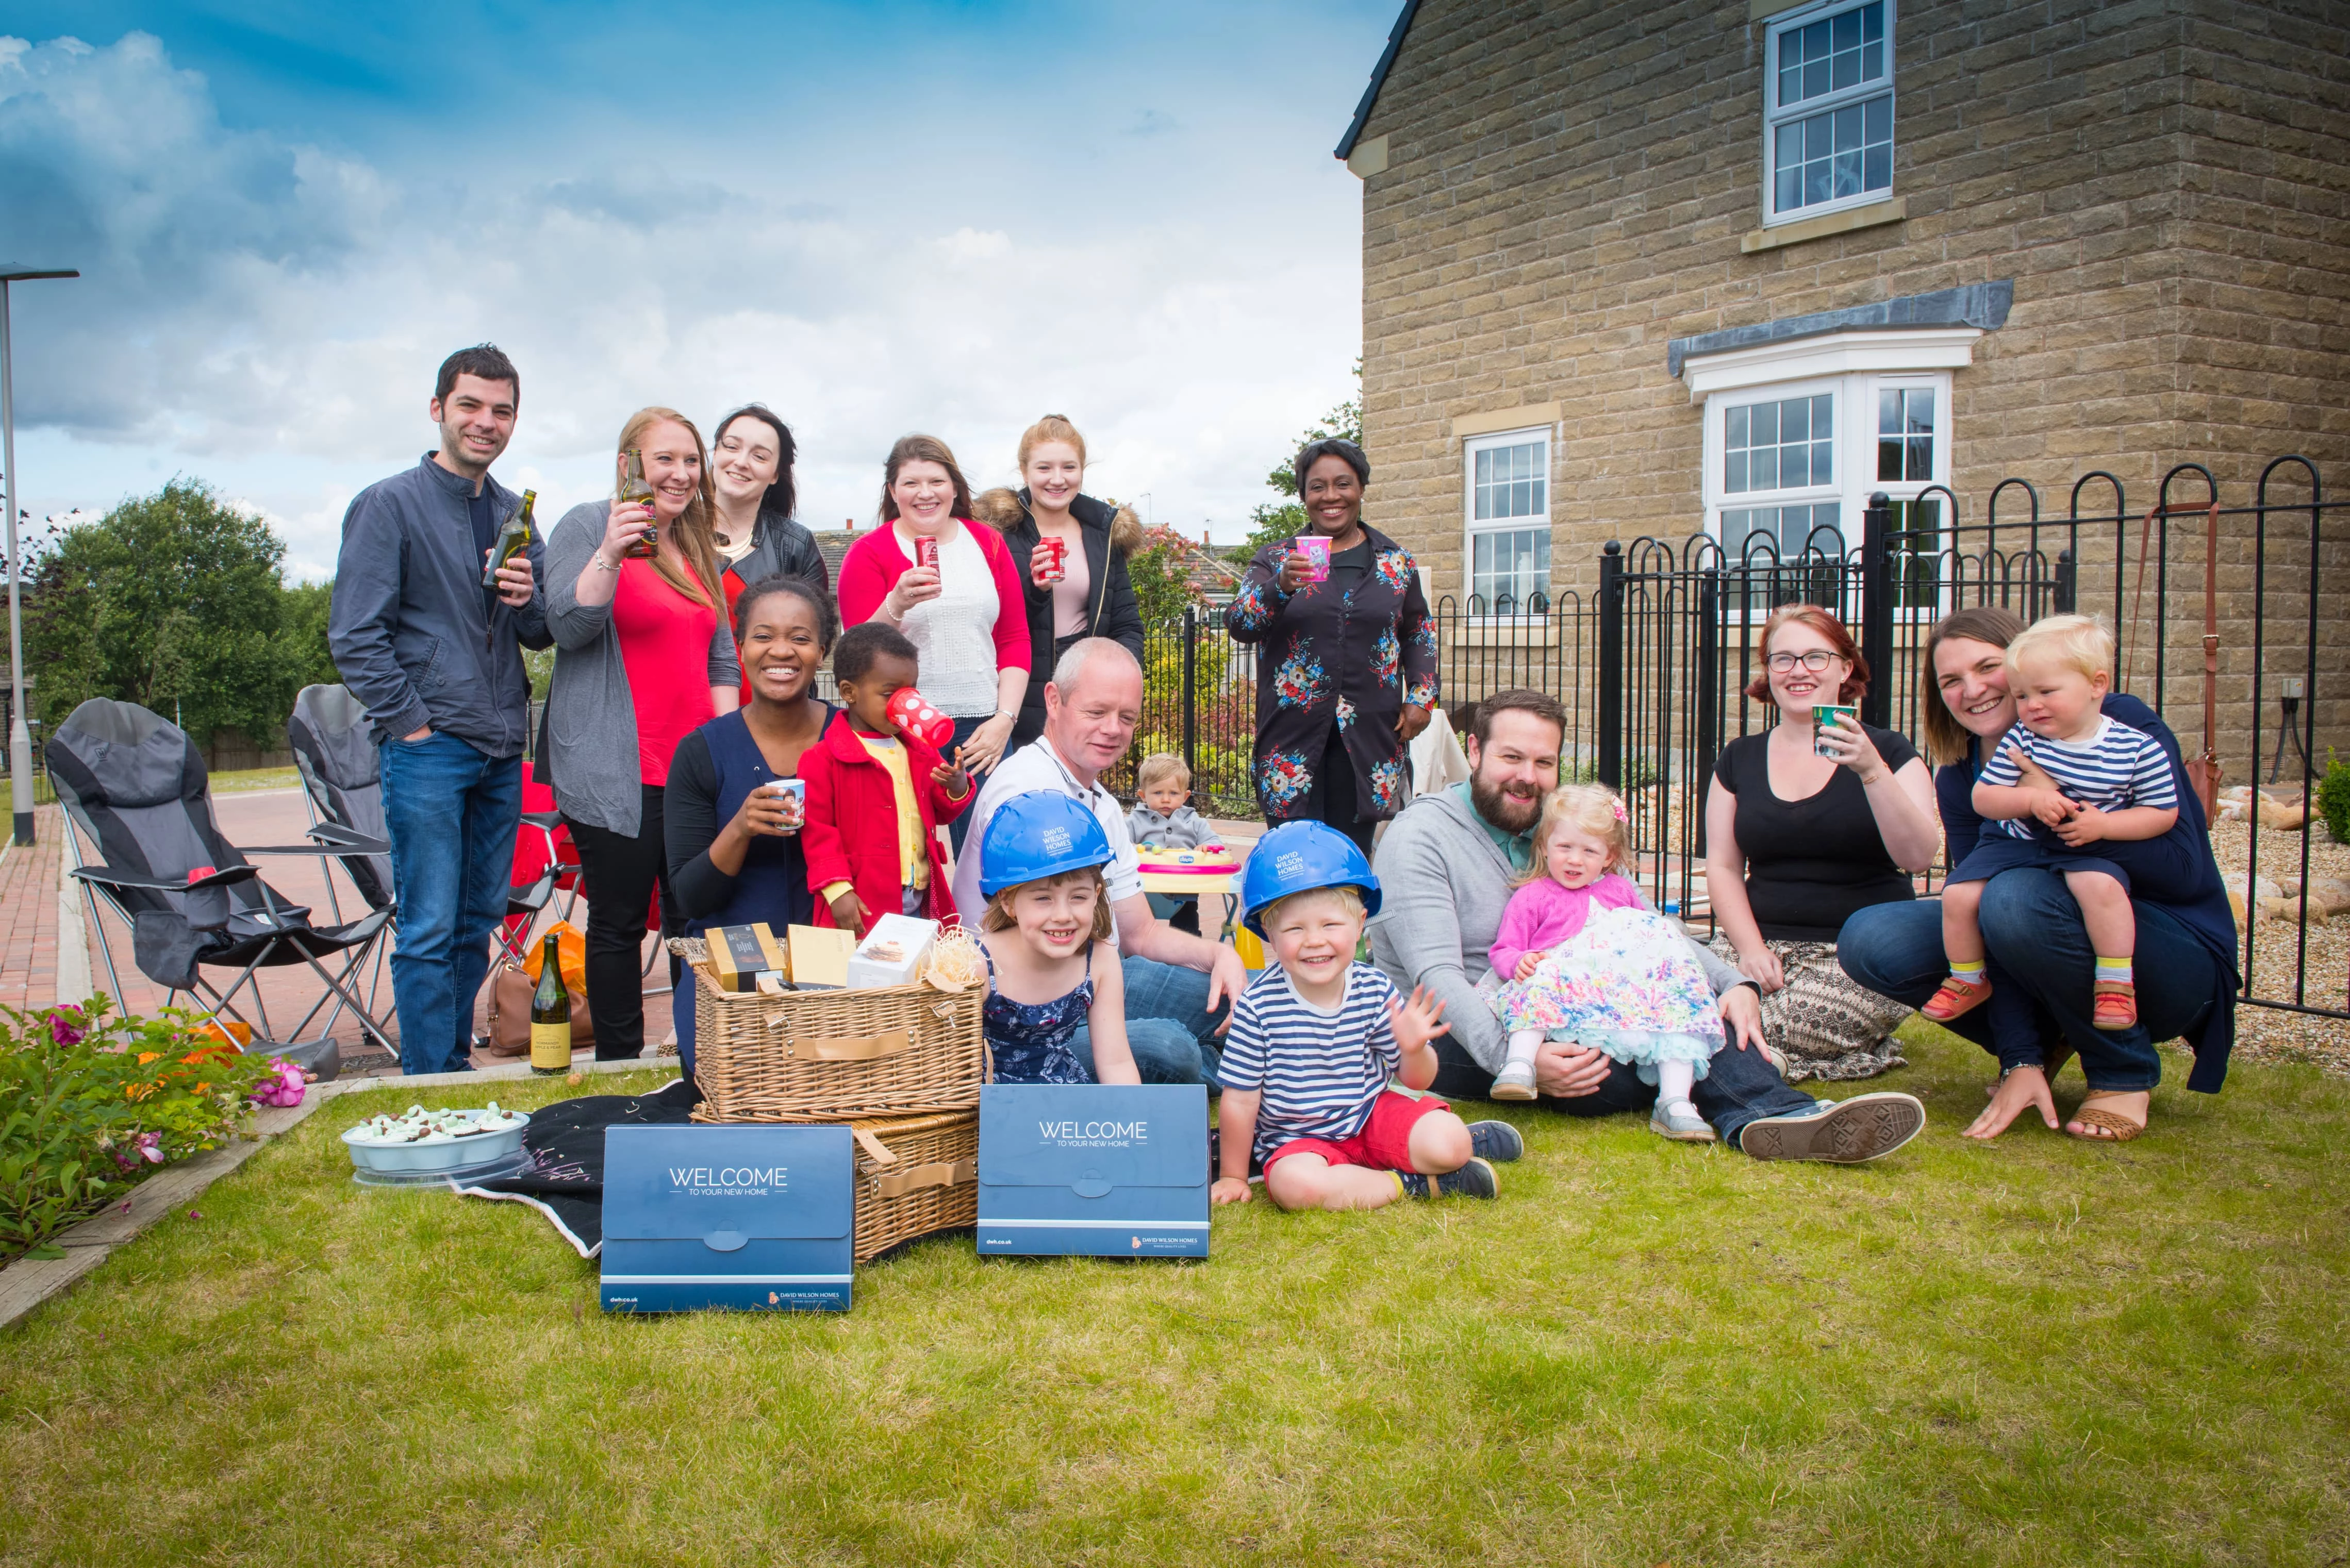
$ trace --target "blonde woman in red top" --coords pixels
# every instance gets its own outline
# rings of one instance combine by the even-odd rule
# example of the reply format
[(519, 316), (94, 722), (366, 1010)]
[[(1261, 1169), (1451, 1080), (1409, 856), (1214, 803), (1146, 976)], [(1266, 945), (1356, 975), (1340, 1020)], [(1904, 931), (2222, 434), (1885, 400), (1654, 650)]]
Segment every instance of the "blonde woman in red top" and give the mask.
[[(558, 649), (538, 750), (536, 777), (549, 783), (580, 854), (588, 899), (587, 981), (599, 1060), (638, 1056), (642, 1047), (641, 947), (655, 887), (660, 883), (664, 929), (677, 929), (681, 920), (662, 875), (665, 849), (662, 800), (671, 760), (681, 739), (717, 714), (738, 707), (740, 674), (712, 543), (712, 495), (706, 452), (694, 425), (672, 409), (642, 409), (626, 423), (617, 447), (615, 499), (575, 506), (556, 524), (546, 550), (549, 622)], [(653, 496), (650, 504), (616, 497), (629, 449), (639, 450)], [(650, 537), (650, 555), (630, 555)]]
[[(910, 434), (894, 444), (886, 464), (879, 527), (853, 544), (839, 570), (838, 600), (843, 627), (876, 620), (900, 630), (918, 649), (920, 691), (956, 723), (944, 755), (977, 776), (990, 773), (1007, 747), (1031, 675), (1031, 651), (1024, 588), (1005, 542), (993, 529), (973, 520), (972, 493), (951, 451), (935, 438)], [(967, 829), (960, 816), (950, 832), (959, 853)], [(916, 556), (935, 549), (937, 566), (918, 564)]]

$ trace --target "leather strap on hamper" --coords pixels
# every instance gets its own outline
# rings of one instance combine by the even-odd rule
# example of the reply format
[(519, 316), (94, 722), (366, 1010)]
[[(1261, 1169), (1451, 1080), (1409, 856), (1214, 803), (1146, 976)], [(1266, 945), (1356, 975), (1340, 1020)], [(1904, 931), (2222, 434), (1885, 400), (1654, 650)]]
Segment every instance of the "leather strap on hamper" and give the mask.
[(875, 1180), (876, 1190), (882, 1199), (894, 1199), (921, 1189), (965, 1184), (976, 1181), (976, 1160), (964, 1160), (951, 1163), (935, 1163), (881, 1174)]
[[(782, 1042), (786, 1056), (829, 1062), (860, 1062), (879, 1060), (910, 1050), (914, 1041), (910, 1031), (896, 1030), (863, 1036), (823, 1038), (802, 1040), (786, 1033)], [(766, 1020), (770, 1030), (786, 1030), (793, 1021), (780, 1013)]]

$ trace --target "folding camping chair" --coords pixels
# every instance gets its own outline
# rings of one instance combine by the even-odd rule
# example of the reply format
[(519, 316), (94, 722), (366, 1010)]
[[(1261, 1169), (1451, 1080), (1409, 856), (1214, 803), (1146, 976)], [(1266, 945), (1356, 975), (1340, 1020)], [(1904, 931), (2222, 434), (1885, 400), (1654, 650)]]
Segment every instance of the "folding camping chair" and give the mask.
[[(213, 817), (206, 765), (182, 730), (138, 704), (94, 698), (81, 704), (47, 739), (44, 758), (68, 826), (69, 873), (81, 882), (92, 923), (100, 923), (99, 896), (131, 933), (139, 971), (172, 995), (185, 990), (209, 1009), (254, 1028), (256, 1045), (283, 1046), (330, 1075), (340, 1061), (332, 1041), (303, 1042), (302, 1035), (331, 999), (351, 1009), (365, 1032), (388, 1051), (397, 1049), (349, 984), (391, 923), (388, 905), (350, 922), (316, 925), (307, 907), (290, 903), (261, 879), (246, 855), (374, 857), (389, 853), (385, 841), (330, 822), (309, 829), (310, 845), (239, 848), (224, 840)], [(326, 989), (284, 1040), (273, 1033), (256, 977), (259, 970), (307, 962)], [(235, 977), (224, 990), (204, 978), (205, 968), (234, 970)], [(100, 941), (114, 993), (122, 989), (110, 945)], [(241, 1011), (235, 998), (248, 987), (257, 1024)], [(338, 971), (320, 961), (341, 955)]]

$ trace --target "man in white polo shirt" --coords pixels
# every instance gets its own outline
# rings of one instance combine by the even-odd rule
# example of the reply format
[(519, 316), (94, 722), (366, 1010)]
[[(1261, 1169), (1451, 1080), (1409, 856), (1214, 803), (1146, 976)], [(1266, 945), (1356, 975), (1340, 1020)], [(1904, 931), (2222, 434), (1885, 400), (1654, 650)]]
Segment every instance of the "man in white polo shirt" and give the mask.
[[(1215, 1083), (1216, 1041), (1229, 1021), (1229, 1003), (1246, 989), (1247, 974), (1233, 949), (1175, 929), (1153, 916), (1140, 881), (1138, 857), (1120, 803), (1097, 779), (1126, 754), (1138, 723), (1144, 689), (1142, 671), (1130, 651), (1107, 639), (1088, 639), (1074, 644), (1059, 659), (1045, 690), (1046, 719), (1044, 736), (1002, 761), (969, 812), (970, 831), (955, 870), (953, 892), (957, 909), (974, 913), (983, 908), (981, 849), (989, 818), (1003, 802), (1035, 790), (1059, 790), (1087, 805), (1099, 821), (1114, 852), (1106, 874), (1122, 963), (1128, 1043), (1146, 1083)], [(1090, 1066), (1090, 1039), (1081, 1029), (1073, 1046)]]

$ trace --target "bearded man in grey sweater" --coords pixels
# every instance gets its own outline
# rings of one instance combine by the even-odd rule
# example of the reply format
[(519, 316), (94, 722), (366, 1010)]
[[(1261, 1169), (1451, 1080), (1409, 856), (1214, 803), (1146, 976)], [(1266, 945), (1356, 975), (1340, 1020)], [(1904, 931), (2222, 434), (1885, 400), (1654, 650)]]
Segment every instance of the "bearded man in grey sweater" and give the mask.
[[(1489, 971), (1488, 951), (1516, 879), (1536, 852), (1531, 839), (1545, 796), (1556, 786), (1565, 722), (1561, 705), (1544, 693), (1521, 689), (1497, 693), (1480, 703), (1465, 747), (1472, 772), (1470, 781), (1415, 800), (1385, 829), (1374, 861), (1383, 901), (1369, 928), (1373, 960), (1405, 990), (1422, 985), (1443, 1002), (1450, 1033), (1435, 1041), (1441, 1064), (1431, 1092), (1453, 1099), (1485, 1099), (1507, 1053), (1504, 1031), (1476, 986)], [(1721, 1140), (1754, 1157), (1855, 1163), (1890, 1153), (1923, 1128), (1924, 1107), (1906, 1093), (1871, 1093), (1841, 1102), (1819, 1101), (1789, 1086), (1763, 1048), (1758, 993), (1751, 981), (1692, 939), (1690, 948), (1717, 995), (1727, 1038), (1691, 1096)], [(1601, 1116), (1650, 1108), (1658, 1094), (1630, 1065), (1570, 1041), (1545, 1041), (1535, 1060), (1540, 1102), (1573, 1116)]]

